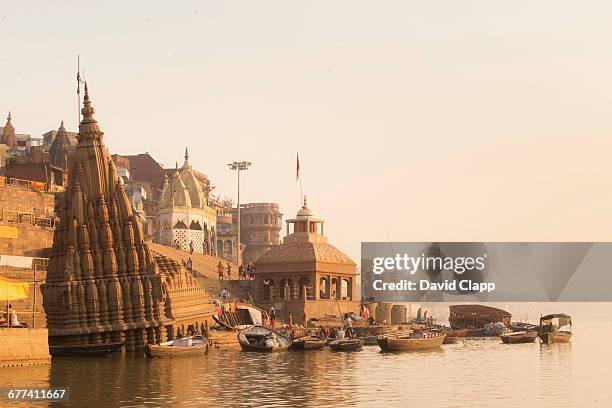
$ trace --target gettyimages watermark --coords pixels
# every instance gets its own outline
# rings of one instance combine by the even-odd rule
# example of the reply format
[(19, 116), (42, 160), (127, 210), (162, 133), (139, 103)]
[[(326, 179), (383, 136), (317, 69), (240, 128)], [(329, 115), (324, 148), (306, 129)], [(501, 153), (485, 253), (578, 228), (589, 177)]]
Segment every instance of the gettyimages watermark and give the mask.
[(404, 242), (362, 242), (361, 276), (362, 297), (383, 301), (421, 302), (426, 301), (454, 302), (485, 301), (531, 301), (612, 301), (612, 243), (538, 243), (432, 242), (426, 243)]

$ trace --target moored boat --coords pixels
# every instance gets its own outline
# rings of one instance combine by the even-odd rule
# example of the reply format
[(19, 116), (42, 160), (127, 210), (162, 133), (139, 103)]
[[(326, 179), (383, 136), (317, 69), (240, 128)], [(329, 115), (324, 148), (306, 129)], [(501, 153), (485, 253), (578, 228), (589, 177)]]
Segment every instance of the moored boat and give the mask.
[(49, 351), (52, 356), (100, 356), (122, 351), (123, 346), (123, 342), (112, 342), (108, 343), (88, 345), (53, 345), (49, 346)]
[(455, 344), (459, 342), (460, 338), (461, 337), (448, 337), (448, 335), (444, 338), (443, 343), (444, 344)]
[(460, 338), (465, 337), (468, 335), (468, 329), (460, 329), (452, 330), (454, 329), (450, 329), (443, 332), (446, 334), (445, 340), (444, 338), (443, 344), (454, 344), (458, 342)]
[(332, 351), (358, 351), (362, 349), (363, 345), (363, 341), (357, 338), (346, 338), (342, 339), (335, 340), (329, 343), (329, 345)]
[(208, 347), (208, 343), (207, 339), (199, 335), (178, 339), (158, 344), (147, 344), (145, 351), (145, 354), (149, 357), (159, 357), (170, 358), (192, 356), (199, 356), (204, 354)]
[(386, 337), (384, 347), (381, 344), (381, 349), (385, 351), (416, 351), (433, 349), (438, 348), (442, 345), (446, 335), (445, 333), (437, 332), (424, 332), (422, 333), (414, 333), (407, 337), (396, 337), (392, 336)]
[(507, 344), (530, 343), (534, 342), (536, 338), (538, 333), (535, 331), (523, 331), (519, 332), (506, 333), (500, 336), (503, 343)]
[(409, 337), (412, 332), (411, 330), (407, 330), (409, 331), (404, 331), (392, 333), (385, 334), (378, 336), (377, 341), (378, 344), (382, 351), (392, 351), (388, 346), (388, 339), (391, 338), (409, 338)]
[(290, 347), (291, 350), (312, 350), (324, 348), (326, 344), (326, 340), (324, 338), (313, 336), (306, 336), (292, 340), (292, 343)]
[(540, 329), (539, 336), (542, 343), (550, 344), (557, 343), (567, 343), (571, 340), (572, 334), (571, 330), (572, 322), (571, 316), (564, 314), (551, 314), (540, 317)]
[(292, 344), (292, 341), (286, 336), (278, 331), (261, 326), (252, 326), (238, 333), (238, 341), (242, 350), (248, 352), (269, 352), (285, 350)]
[(374, 346), (378, 344), (377, 340), (378, 338), (378, 336), (374, 336), (369, 336), (357, 337), (361, 340), (362, 340), (364, 346)]
[(262, 310), (252, 305), (236, 303), (223, 305), (221, 315), (213, 315), (212, 317), (214, 321), (224, 328), (232, 330), (242, 330), (249, 327), (262, 324)]
[(486, 335), (484, 330), (486, 326), (492, 323), (500, 323), (509, 328), (512, 315), (504, 310), (489, 306), (474, 304), (467, 305), (453, 305), (449, 306), (450, 313), (448, 321), (452, 329), (469, 329), (467, 336), (481, 336)]

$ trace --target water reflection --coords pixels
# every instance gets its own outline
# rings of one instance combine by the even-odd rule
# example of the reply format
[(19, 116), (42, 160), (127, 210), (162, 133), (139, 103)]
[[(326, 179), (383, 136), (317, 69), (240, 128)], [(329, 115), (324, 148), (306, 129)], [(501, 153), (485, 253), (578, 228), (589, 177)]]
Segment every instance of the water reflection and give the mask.
[(151, 359), (130, 355), (85, 360), (70, 358), (54, 359), (52, 366), (0, 369), (1, 385), (69, 386), (71, 390), (71, 402), (50, 406), (93, 407), (195, 406), (282, 407), (424, 405), (430, 407), (517, 406), (559, 407), (612, 406), (612, 375), (601, 339), (612, 335), (612, 322), (608, 321), (584, 327), (575, 327), (573, 343), (553, 345), (528, 344), (506, 345), (495, 339), (477, 340), (469, 339), (433, 352), (407, 353), (380, 353), (378, 347), (365, 347), (363, 351), (352, 353), (333, 353), (327, 349), (308, 352), (284, 352), (269, 354), (213, 351), (203, 358)]

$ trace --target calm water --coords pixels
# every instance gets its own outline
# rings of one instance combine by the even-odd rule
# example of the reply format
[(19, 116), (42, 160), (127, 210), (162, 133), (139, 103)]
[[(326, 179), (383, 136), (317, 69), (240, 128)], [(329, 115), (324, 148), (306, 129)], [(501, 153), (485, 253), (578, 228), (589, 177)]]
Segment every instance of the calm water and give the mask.
[(612, 320), (601, 320), (575, 324), (572, 344), (545, 346), (538, 344), (504, 345), (497, 339), (466, 340), (434, 352), (392, 354), (382, 354), (377, 347), (367, 347), (356, 353), (333, 353), (328, 350), (266, 354), (215, 351), (202, 358), (166, 360), (161, 359), (151, 360), (130, 355), (90, 359), (56, 358), (50, 366), (0, 369), (0, 386), (67, 386), (71, 390), (70, 402), (50, 406), (89, 407), (216, 406), (220, 405), (244, 407), (351, 406), (393, 406), (462, 407), (516, 407), (518, 403), (528, 407), (612, 407), (612, 359), (608, 344), (612, 334)]

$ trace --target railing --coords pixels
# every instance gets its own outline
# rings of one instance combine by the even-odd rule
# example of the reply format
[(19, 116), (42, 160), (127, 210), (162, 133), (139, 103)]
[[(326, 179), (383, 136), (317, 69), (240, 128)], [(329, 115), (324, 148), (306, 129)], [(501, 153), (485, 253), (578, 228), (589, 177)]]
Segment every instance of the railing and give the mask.
[(15, 223), (25, 223), (46, 228), (55, 228), (56, 224), (58, 220), (57, 218), (35, 216), (34, 214), (30, 213), (13, 210), (6, 210), (2, 209), (4, 210), (0, 210), (0, 221)]
[(8, 186), (36, 191), (48, 191), (48, 183), (34, 181), (16, 178), (9, 178), (0, 176), (0, 185)]
[[(4, 271), (6, 273), (10, 271), (21, 270), (27, 270), (42, 271), (46, 271), (48, 267), (49, 262), (49, 258), (36, 257), (32, 257), (32, 263), (30, 267), (15, 266), (8, 264), (0, 265), (0, 271)], [(26, 257), (29, 258), (31, 257)]]

